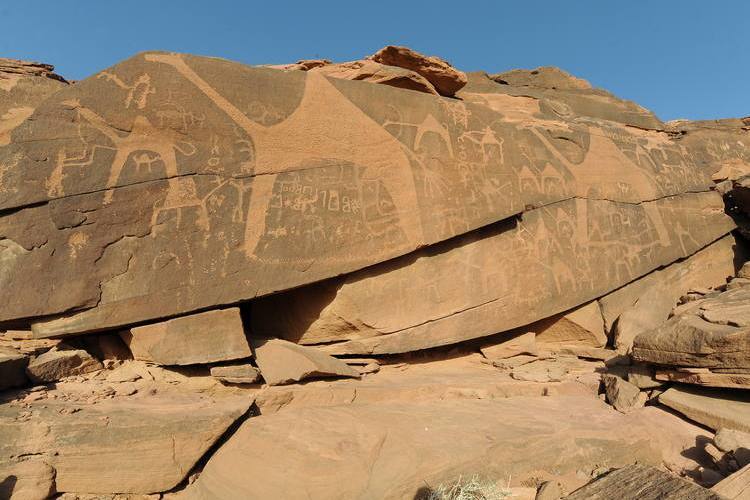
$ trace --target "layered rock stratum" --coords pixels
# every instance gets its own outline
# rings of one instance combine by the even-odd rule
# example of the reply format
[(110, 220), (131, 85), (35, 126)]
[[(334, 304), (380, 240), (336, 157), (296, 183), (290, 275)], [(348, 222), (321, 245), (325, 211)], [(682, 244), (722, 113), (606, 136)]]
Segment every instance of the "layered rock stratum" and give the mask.
[(556, 68), (466, 73), (440, 58), (393, 45), (355, 61), (308, 60), (256, 68), (221, 59), (146, 51), (72, 85), (47, 65), (0, 59), (0, 434), (0, 498), (426, 498), (463, 477), (484, 476), (513, 498), (607, 497), (612, 491), (687, 492), (691, 498), (736, 498), (750, 488), (743, 445), (750, 384), (750, 268), (744, 266), (750, 224), (750, 120), (663, 122), (650, 111)]

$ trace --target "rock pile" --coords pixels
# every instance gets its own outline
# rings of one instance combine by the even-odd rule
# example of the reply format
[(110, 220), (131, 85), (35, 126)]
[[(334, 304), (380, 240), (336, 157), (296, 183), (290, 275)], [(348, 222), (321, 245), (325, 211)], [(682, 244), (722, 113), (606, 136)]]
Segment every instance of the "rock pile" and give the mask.
[(219, 59), (158, 52), (142, 53), (72, 85), (47, 66), (0, 59), (0, 404), (0, 498), (152, 496), (156, 498), (418, 498), (422, 490), (468, 474), (513, 480), (514, 491), (556, 499), (617, 468), (570, 498), (608, 497), (618, 485), (654, 484), (654, 494), (684, 492), (695, 498), (741, 497), (748, 488), (750, 401), (750, 267), (743, 267), (750, 206), (750, 132), (747, 120), (663, 123), (652, 113), (556, 68), (468, 74), (404, 47), (389, 46), (362, 60), (338, 63), (322, 59), (268, 67), (250, 67)]

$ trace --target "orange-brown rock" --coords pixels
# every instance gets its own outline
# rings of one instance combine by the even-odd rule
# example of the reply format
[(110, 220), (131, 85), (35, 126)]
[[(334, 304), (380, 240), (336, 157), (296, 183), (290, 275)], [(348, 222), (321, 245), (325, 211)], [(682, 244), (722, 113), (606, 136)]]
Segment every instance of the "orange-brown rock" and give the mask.
[(447, 62), (437, 57), (424, 55), (405, 47), (389, 45), (383, 48), (369, 58), (375, 62), (390, 66), (400, 67), (417, 73), (422, 76), (433, 85), (439, 94), (446, 96), (452, 96), (466, 84), (467, 80), (465, 73), (457, 70)]

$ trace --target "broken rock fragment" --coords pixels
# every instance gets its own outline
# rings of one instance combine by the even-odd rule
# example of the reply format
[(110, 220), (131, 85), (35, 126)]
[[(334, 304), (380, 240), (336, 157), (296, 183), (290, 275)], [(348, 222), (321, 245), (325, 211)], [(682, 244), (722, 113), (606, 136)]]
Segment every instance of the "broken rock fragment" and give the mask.
[(253, 343), (254, 356), (266, 383), (270, 385), (279, 385), (292, 383), (313, 377), (335, 377), (339, 376), (356, 378), (360, 376), (359, 372), (340, 360), (332, 357), (314, 347), (301, 346), (281, 339), (259, 339)]
[(258, 382), (260, 378), (260, 371), (256, 368), (249, 364), (249, 362), (238, 363), (214, 366), (210, 367), (210, 375), (224, 382), (238, 384), (252, 384)]
[(54, 382), (65, 377), (84, 374), (103, 369), (102, 364), (87, 352), (80, 349), (65, 349), (55, 348), (44, 353), (30, 361), (26, 369), (27, 374), (33, 382), (42, 383)]
[(176, 318), (158, 323), (133, 328), (129, 331), (121, 334), (123, 339), (128, 345), (135, 359), (163, 365), (185, 365), (226, 361), (250, 357), (252, 353), (244, 331), (239, 307), (205, 312)]

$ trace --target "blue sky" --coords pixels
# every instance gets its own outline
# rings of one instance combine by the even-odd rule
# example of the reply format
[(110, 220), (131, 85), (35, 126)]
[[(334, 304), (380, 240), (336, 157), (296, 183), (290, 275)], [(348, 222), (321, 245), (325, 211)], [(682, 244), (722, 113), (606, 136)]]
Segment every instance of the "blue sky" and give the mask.
[(302, 58), (324, 57), (338, 61), (355, 59), (370, 54), (386, 44), (406, 45), (423, 52), (445, 58), (463, 70), (483, 70), (493, 72), (552, 64), (654, 110), (661, 119), (689, 118), (702, 119), (750, 115), (750, 1), (744, 0), (671, 0), (465, 1), (461, 2), (369, 0), (286, 2), (282, 1), (104, 0), (28, 0), (0, 2), (0, 56), (37, 60), (54, 64), (64, 77), (82, 79), (140, 51), (158, 49), (223, 57), (251, 64), (292, 62)]

